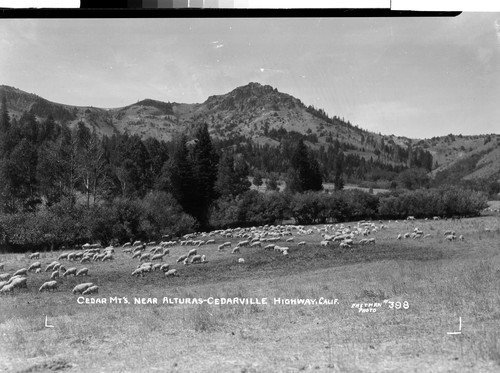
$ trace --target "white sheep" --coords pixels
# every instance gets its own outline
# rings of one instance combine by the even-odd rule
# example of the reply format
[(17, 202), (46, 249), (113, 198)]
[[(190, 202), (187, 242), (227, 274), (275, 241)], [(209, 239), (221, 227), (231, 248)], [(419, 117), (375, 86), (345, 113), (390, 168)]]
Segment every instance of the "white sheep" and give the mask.
[(191, 249), (188, 253), (188, 257), (190, 257), (194, 255), (197, 255), (197, 249)]
[(142, 254), (141, 251), (139, 251), (137, 252), (132, 255), (132, 259), (140, 258)]
[(39, 289), (39, 292), (41, 292), (45, 290), (50, 290), (54, 291), (56, 290), (58, 285), (57, 281), (49, 281), (44, 283), (43, 283)]
[(162, 253), (160, 254), (156, 254), (152, 256), (151, 260), (153, 261), (158, 260), (163, 261), (163, 258), (164, 254)]
[(35, 274), (37, 274), (41, 273), (41, 268), (37, 268), (35, 271)]
[(160, 270), (164, 272), (168, 271), (170, 269), (170, 265), (168, 264), (164, 264), (160, 266)]
[(244, 258), (239, 258), (238, 261), (238, 263), (244, 263), (245, 262)]
[(161, 264), (160, 263), (156, 263), (158, 264), (155, 264), (152, 266), (152, 270), (155, 271), (159, 270), (161, 268)]
[(457, 238), (459, 239), (457, 240), (464, 241), (464, 236), (462, 235), (461, 235)]
[(287, 238), (286, 241), (287, 242), (293, 242), (294, 241), (294, 237), (289, 237), (291, 238)]
[(448, 235), (444, 238), (447, 240), (451, 242), (452, 241), (456, 239), (456, 236), (452, 234)]
[(28, 269), (26, 268), (22, 268), (20, 269), (15, 272), (14, 271), (13, 277), (17, 275), (27, 275), (28, 271)]
[(179, 263), (184, 261), (188, 257), (186, 253), (185, 255), (181, 255), (177, 260), (176, 262)]
[(75, 260), (76, 253), (74, 252), (72, 252), (67, 255), (67, 259), (68, 261), (72, 261)]
[(113, 254), (107, 254), (102, 258), (102, 262), (109, 260), (114, 260), (114, 258)]
[(151, 258), (151, 254), (149, 253), (145, 253), (141, 255), (140, 258), (140, 262), (144, 261), (145, 260), (150, 260)]
[(95, 285), (92, 283), (81, 283), (83, 284), (76, 285), (73, 290), (72, 292), (73, 294), (80, 293), (80, 294), (82, 293), (86, 290)]
[(399, 233), (396, 239), (399, 240), (403, 239), (402, 238), (402, 235), (400, 234)]
[(375, 244), (375, 238), (373, 237), (374, 238), (370, 238), (367, 240), (367, 244)]
[(6, 285), (8, 284), (8, 281), (0, 281), (0, 289), (1, 289)]
[(232, 250), (231, 253), (234, 254), (238, 253), (240, 252), (240, 248), (239, 246), (235, 246)]
[(141, 267), (136, 269), (130, 274), (133, 276), (140, 276), (138, 275), (144, 276), (143, 268)]
[(57, 279), (55, 278), (60, 278), (59, 271), (55, 270), (57, 271), (52, 272), (50, 279), (53, 280)]
[(14, 289), (14, 285), (12, 284), (8, 284), (4, 286), (0, 289), (0, 294), (6, 294), (10, 292), (11, 293), (12, 293)]
[(210, 239), (206, 241), (207, 246), (209, 244), (215, 244), (215, 240), (214, 239)]
[(269, 244), (265, 246), (264, 249), (265, 250), (274, 250), (275, 245), (273, 244)]
[(183, 262), (184, 265), (188, 265), (189, 263), (189, 259), (190, 258), (186, 257)]
[(300, 246), (305, 246), (306, 244), (306, 242), (304, 241), (299, 242), (297, 245)]
[(168, 270), (168, 271), (164, 273), (165, 277), (170, 277), (179, 276), (179, 275), (176, 269), (172, 269)]
[(76, 274), (74, 275), (77, 276), (77, 277), (80, 276), (86, 275), (84, 276), (89, 276), (88, 271), (90, 270), (87, 268), (83, 268), (79, 270), (78, 270)]
[(17, 277), (10, 283), (12, 284), (14, 288), (27, 288), (27, 278), (25, 277)]
[(86, 262), (90, 262), (93, 257), (89, 256), (91, 255), (87, 255), (83, 257), (80, 261), (81, 264)]
[(64, 272), (63, 277), (66, 277), (70, 275), (74, 275), (75, 276), (77, 272), (77, 268), (73, 267), (68, 269)]
[(40, 255), (40, 253), (38, 252), (34, 252), (36, 253), (32, 253), (29, 257), (29, 259), (39, 259)]
[(84, 291), (83, 291), (82, 295), (97, 294), (98, 294), (98, 286), (94, 285), (88, 288)]
[(255, 241), (251, 243), (250, 246), (251, 247), (262, 247), (262, 245), (261, 241)]
[(4, 273), (6, 274), (0, 274), (0, 281), (5, 281), (7, 280), (12, 276), (8, 273)]
[(53, 270), (53, 267), (57, 264), (59, 263), (56, 261), (53, 262), (48, 265), (47, 266), (45, 270), (45, 272), (50, 272), (48, 271)]
[(123, 244), (122, 247), (123, 248), (130, 247), (131, 245), (131, 243), (129, 242), (127, 242)]
[(29, 271), (33, 271), (37, 269), (41, 268), (41, 262), (36, 262), (34, 263), (33, 263), (29, 266), (27, 270)]
[(325, 240), (324, 240), (320, 242), (320, 246), (327, 246), (329, 245), (329, 241)]

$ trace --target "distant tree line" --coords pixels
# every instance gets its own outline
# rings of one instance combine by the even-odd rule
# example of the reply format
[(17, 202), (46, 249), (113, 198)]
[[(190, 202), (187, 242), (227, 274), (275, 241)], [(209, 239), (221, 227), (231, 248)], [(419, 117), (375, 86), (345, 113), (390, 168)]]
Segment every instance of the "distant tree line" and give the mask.
[[(408, 214), (419, 216), (477, 215), (485, 203), (482, 194), (453, 190), (418, 189), (430, 187), (425, 169), (385, 169), (381, 161), (366, 161), (344, 153), (342, 143), (334, 142), (326, 149), (317, 151), (307, 146), (304, 139), (284, 139), (278, 147), (257, 146), (244, 139), (216, 141), (211, 138), (206, 124), (197, 127), (192, 138), (182, 134), (169, 143), (122, 134), (100, 137), (80, 121), (73, 130), (63, 123), (58, 125), (51, 115), (39, 121), (32, 112), (24, 112), (19, 119), (10, 117), (4, 98), (0, 111), (0, 244), (19, 250), (58, 248), (97, 240), (104, 244), (125, 242), (134, 239), (160, 240), (165, 235), (176, 236), (190, 232), (222, 227), (270, 224), (293, 218), (298, 222), (306, 224), (383, 217), (403, 217)], [(399, 172), (398, 183), (417, 192), (394, 191), (391, 195), (375, 195), (358, 191), (343, 191), (344, 179), (360, 168), (367, 172)], [(266, 184), (267, 194), (250, 189), (249, 173), (254, 173), (254, 185)], [(335, 193), (321, 191), (324, 180), (334, 180)], [(278, 192), (279, 178), (287, 185), (283, 192)]]

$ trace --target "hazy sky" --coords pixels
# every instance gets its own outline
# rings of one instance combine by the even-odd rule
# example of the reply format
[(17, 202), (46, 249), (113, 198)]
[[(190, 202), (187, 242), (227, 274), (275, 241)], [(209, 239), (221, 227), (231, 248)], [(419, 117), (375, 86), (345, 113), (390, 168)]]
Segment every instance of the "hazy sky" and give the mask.
[(195, 19), (0, 19), (0, 84), (6, 84), (60, 103), (85, 106), (120, 107), (148, 98), (166, 101), (192, 103), (205, 101), (210, 95), (223, 94), (250, 82), (268, 84), (301, 99), (304, 104), (323, 108), (328, 114), (342, 117), (363, 128), (376, 132), (422, 138), (449, 134), (500, 133), (500, 13), (465, 13), (455, 18), (417, 18)]

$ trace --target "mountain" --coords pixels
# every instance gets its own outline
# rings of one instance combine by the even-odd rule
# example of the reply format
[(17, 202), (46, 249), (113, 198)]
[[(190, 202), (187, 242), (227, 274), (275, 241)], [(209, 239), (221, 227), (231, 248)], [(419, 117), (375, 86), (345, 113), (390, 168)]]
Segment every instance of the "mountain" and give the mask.
[(110, 136), (115, 133), (128, 133), (143, 138), (152, 137), (169, 142), (178, 133), (192, 133), (199, 124), (207, 122), (211, 136), (221, 140), (240, 139), (262, 145), (278, 146), (284, 138), (291, 139), (303, 138), (312, 149), (328, 148), (331, 144), (342, 144), (342, 151), (347, 155), (355, 155), (366, 160), (377, 160), (386, 164), (407, 166), (413, 157), (407, 153), (417, 150), (432, 153), (432, 174), (457, 175), (464, 179), (498, 177), (500, 173), (500, 135), (483, 135), (473, 136), (451, 135), (429, 139), (413, 139), (391, 135), (376, 134), (362, 129), (341, 118), (328, 116), (323, 110), (304, 105), (300, 100), (268, 85), (250, 83), (222, 95), (210, 96), (204, 103), (192, 104), (175, 103), (146, 99), (124, 107), (109, 109), (66, 105), (52, 102), (40, 97), (9, 86), (0, 85), (0, 97), (5, 96), (10, 116), (18, 119), (24, 111), (31, 111), (37, 118), (45, 118), (51, 114), (58, 123), (65, 122), (73, 129), (80, 120), (100, 135)]

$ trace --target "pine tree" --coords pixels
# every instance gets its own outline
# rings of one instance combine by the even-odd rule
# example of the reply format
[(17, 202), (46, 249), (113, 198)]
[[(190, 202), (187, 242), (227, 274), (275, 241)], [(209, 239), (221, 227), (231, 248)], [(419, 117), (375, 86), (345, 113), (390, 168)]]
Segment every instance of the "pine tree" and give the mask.
[(195, 215), (202, 227), (206, 227), (208, 223), (208, 213), (210, 205), (217, 197), (217, 192), (215, 187), (218, 171), (218, 156), (212, 144), (208, 130), (208, 126), (205, 124), (196, 132), (195, 144), (192, 151), (192, 162), (196, 185), (196, 200), (198, 203)]

